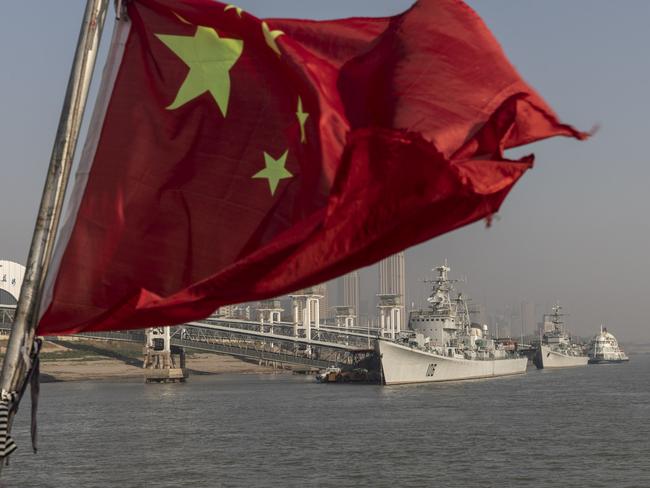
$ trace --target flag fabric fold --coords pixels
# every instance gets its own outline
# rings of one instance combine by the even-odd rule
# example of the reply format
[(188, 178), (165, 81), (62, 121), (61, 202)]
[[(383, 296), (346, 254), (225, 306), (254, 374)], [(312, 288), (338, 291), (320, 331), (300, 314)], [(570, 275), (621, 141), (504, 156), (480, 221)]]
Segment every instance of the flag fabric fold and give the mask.
[(38, 333), (55, 334), (136, 328), (185, 322), (205, 317), (219, 306), (273, 297), (322, 282), (454, 229), (494, 214), (512, 187), (533, 163), (532, 155), (515, 162), (505, 157), (504, 150), (556, 135), (585, 139), (586, 135), (560, 122), (550, 107), (516, 72), (481, 19), (460, 0), (419, 0), (406, 13), (386, 18), (358, 18), (327, 21), (258, 18), (238, 8), (210, 0), (134, 0), (128, 3), (128, 19), (118, 23), (72, 200), (71, 211), (57, 244), (52, 270), (47, 278)]

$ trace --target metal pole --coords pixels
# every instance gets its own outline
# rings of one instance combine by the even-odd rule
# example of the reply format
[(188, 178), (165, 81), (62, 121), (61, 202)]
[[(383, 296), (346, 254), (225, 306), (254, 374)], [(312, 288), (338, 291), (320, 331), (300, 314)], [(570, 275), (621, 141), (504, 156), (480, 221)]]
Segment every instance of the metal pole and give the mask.
[(109, 0), (88, 0), (81, 28), (55, 141), (28, 257), (24, 280), (2, 369), (1, 388), (8, 392), (16, 390), (22, 382), (27, 371), (26, 360), (20, 360), (31, 352), (38, 319), (38, 305), (45, 270), (49, 264), (51, 251), (57, 228), (81, 123)]
[[(70, 86), (75, 79), (79, 81), (78, 86), (72, 90), (69, 86), (60, 121), (59, 131), (56, 138), (61, 134), (61, 127), (65, 124), (71, 137), (66, 140), (66, 153), (70, 155), (70, 164), (63, 164), (61, 177), (58, 179), (54, 207), (59, 210), (54, 212), (48, 233), (50, 237), (47, 241), (43, 258), (43, 267), (41, 277), (41, 283), (38, 290), (42, 290), (50, 263), (60, 219), (67, 186), (77, 143), (91, 81), (104, 23), (107, 7), (109, 0), (93, 2), (89, 0), (86, 8), (86, 12), (80, 33), (77, 50), (69, 81)], [(68, 103), (71, 109), (68, 111), (69, 121), (64, 120)], [(86, 25), (87, 15), (91, 12), (90, 24)], [(67, 99), (67, 94), (71, 94), (71, 101)], [(40, 305), (40, 292), (37, 301)], [(77, 64), (77, 58), (81, 57)], [(90, 6), (94, 2), (95, 6)]]

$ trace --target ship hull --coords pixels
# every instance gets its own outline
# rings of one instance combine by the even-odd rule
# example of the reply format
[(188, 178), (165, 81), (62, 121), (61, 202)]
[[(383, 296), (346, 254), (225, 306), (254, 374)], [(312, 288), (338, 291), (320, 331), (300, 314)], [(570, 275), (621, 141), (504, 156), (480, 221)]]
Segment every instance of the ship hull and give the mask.
[(588, 364), (615, 364), (627, 362), (629, 361), (629, 358), (613, 359), (597, 359), (591, 358), (588, 360)]
[(499, 377), (526, 373), (527, 358), (520, 358), (493, 360), (470, 360), (447, 357), (417, 350), (385, 340), (378, 340), (377, 349), (380, 356), (384, 385), (438, 382)]
[(588, 364), (589, 356), (570, 356), (551, 350), (547, 345), (541, 345), (535, 357), (534, 362), (538, 369), (544, 369), (561, 368), (585, 366)]

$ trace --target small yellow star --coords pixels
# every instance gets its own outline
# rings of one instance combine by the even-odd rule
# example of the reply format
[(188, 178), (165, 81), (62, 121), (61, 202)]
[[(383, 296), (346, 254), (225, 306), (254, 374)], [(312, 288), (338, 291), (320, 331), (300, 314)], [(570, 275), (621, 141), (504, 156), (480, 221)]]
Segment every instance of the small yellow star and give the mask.
[(254, 175), (252, 178), (266, 178), (268, 181), (271, 195), (274, 195), (280, 180), (293, 177), (293, 176), (285, 167), (288, 151), (287, 149), (277, 160), (264, 151), (265, 168)]
[(279, 30), (275, 30), (271, 31), (267, 23), (262, 21), (262, 27), (265, 40), (268, 46), (280, 56), (281, 56), (281, 52), (278, 46), (276, 41), (279, 36), (285, 35), (283, 31)]
[(224, 11), (228, 11), (232, 9), (234, 9), (239, 17), (241, 18), (243, 10), (243, 9), (232, 4), (228, 4), (224, 9)]
[(305, 124), (310, 114), (303, 111), (303, 106), (302, 101), (300, 95), (298, 98), (298, 105), (296, 115), (300, 125), (301, 143), (306, 143), (307, 141), (306, 139)]

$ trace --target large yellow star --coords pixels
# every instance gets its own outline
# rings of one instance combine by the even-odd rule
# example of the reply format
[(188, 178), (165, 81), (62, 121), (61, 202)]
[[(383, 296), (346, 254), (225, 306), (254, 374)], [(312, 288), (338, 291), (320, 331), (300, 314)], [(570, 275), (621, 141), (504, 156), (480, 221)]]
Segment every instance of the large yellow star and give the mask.
[(287, 149), (277, 160), (271, 157), (268, 153), (264, 152), (265, 163), (266, 167), (262, 170), (255, 174), (252, 178), (267, 178), (272, 196), (274, 194), (280, 180), (293, 177), (293, 176), (285, 167), (288, 151)]
[(280, 36), (285, 34), (280, 30), (271, 30), (266, 22), (262, 22), (262, 28), (264, 37), (267, 44), (273, 51), (275, 51), (278, 56), (280, 56), (281, 52), (277, 45), (276, 39)]
[(186, 103), (207, 92), (211, 94), (224, 117), (226, 117), (230, 92), (230, 70), (241, 56), (243, 49), (243, 41), (238, 39), (230, 39), (220, 38), (218, 34), (213, 28), (198, 26), (194, 36), (182, 36), (155, 34), (158, 38), (184, 62), (190, 69), (173, 102), (166, 109), (171, 110), (178, 108)]

